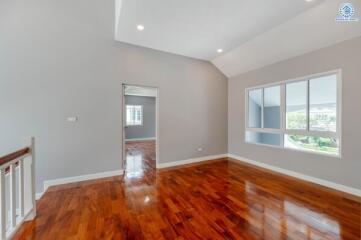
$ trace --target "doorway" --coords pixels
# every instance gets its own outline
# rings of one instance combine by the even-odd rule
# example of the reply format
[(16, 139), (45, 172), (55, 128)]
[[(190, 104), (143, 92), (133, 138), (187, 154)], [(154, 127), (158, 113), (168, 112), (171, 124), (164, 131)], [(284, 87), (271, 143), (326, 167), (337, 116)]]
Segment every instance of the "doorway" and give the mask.
[(147, 86), (133, 85), (123, 84), (122, 99), (123, 118), (122, 125), (123, 132), (122, 139), (123, 158), (122, 165), (125, 172), (125, 177), (129, 179), (139, 178), (155, 170), (157, 166), (159, 155), (159, 138), (158, 129), (159, 97), (158, 88)]

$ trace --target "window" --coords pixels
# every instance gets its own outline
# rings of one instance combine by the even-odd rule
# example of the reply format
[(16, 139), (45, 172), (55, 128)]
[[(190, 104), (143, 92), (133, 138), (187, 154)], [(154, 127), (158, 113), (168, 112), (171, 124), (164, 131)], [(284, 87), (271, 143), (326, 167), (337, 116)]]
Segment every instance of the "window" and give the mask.
[(307, 81), (302, 81), (298, 82), (286, 84), (286, 129), (305, 130), (307, 129)]
[(264, 111), (263, 124), (264, 128), (270, 128), (279, 129), (280, 127), (280, 86), (273, 86), (275, 87), (264, 88)]
[(246, 134), (246, 141), (248, 142), (262, 144), (277, 146), (280, 146), (281, 142), (281, 135), (279, 134), (269, 133), (261, 132), (247, 131)]
[(246, 142), (306, 151), (334, 156), (340, 156), (340, 101), (340, 89), (338, 88), (341, 80), (339, 71), (332, 71), (332, 72), (305, 77), (295, 80), (286, 81), (271, 85), (247, 89), (246, 94), (246, 104), (247, 108), (246, 117), (247, 120), (245, 138)]
[(337, 86), (337, 75), (330, 75), (317, 78), (314, 78), (309, 81), (310, 95), (310, 130), (321, 131), (325, 131), (336, 132), (336, 116)]
[(262, 90), (260, 89), (255, 90), (249, 91), (249, 102), (248, 100), (249, 108), (249, 112), (248, 117), (249, 115), (249, 121), (248, 123), (250, 128), (259, 128), (261, 127), (262, 111)]
[(143, 110), (141, 105), (126, 105), (126, 125), (129, 126), (133, 126), (142, 125), (143, 119)]

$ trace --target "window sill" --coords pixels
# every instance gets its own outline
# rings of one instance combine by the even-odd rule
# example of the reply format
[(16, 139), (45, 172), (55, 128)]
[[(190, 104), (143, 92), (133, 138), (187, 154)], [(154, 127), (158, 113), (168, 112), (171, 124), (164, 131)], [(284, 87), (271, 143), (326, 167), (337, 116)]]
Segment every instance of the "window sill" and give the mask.
[(316, 155), (333, 158), (340, 159), (342, 159), (341, 154), (336, 155), (324, 153), (311, 151), (304, 150), (300, 149), (296, 149), (285, 147), (273, 145), (267, 144), (256, 143), (250, 142), (245, 141), (246, 144), (248, 144), (262, 146), (278, 149), (282, 150), (286, 150), (294, 152), (307, 153), (307, 154)]

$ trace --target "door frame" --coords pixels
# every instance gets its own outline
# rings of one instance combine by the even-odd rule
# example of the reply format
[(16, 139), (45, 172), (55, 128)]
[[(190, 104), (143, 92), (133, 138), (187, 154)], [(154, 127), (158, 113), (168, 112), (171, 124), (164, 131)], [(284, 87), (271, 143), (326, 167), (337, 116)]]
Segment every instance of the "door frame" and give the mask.
[(122, 94), (121, 92), (122, 98), (121, 97), (122, 105), (121, 103), (122, 109), (122, 159), (122, 168), (125, 172), (126, 163), (126, 159), (125, 142), (126, 144), (125, 137), (126, 118), (126, 114), (125, 93), (125, 87), (128, 86), (132, 86), (148, 88), (154, 88), (156, 91), (156, 99), (155, 104), (156, 112), (155, 117), (156, 115), (156, 122), (155, 126), (156, 130), (155, 129), (156, 137), (156, 147), (155, 151), (156, 155), (156, 168), (158, 168), (160, 162), (159, 159), (160, 146), (159, 129), (159, 88), (155, 86), (142, 85), (134, 84), (122, 83)]

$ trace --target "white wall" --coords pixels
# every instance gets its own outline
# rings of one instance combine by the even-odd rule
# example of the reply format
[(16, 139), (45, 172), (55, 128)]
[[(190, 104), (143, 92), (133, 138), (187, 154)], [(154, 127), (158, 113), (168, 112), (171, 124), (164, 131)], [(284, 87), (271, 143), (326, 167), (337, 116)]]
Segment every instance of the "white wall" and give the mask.
[[(227, 152), (227, 79), (213, 65), (208, 62), (183, 57), (143, 48), (133, 47), (130, 45), (121, 44), (119, 46), (122, 54), (119, 60), (119, 70), (124, 81), (129, 84), (133, 84), (158, 87), (159, 93), (159, 126), (160, 135), (158, 140), (160, 144), (160, 162), (163, 163), (210, 155), (225, 153)], [(197, 152), (197, 147), (201, 147), (205, 150), (202, 152)]]
[[(361, 153), (361, 146), (360, 142), (361, 130), (360, 126), (361, 120), (361, 110), (360, 106), (361, 100), (361, 66), (361, 38), (360, 37), (337, 44), (333, 46), (281, 62), (256, 70), (245, 73), (229, 79), (228, 86), (229, 93), (228, 98), (228, 111), (229, 125), (228, 134), (229, 152), (250, 159), (285, 169), (356, 188), (361, 189), (361, 179), (360, 175), (361, 163), (360, 159)], [(305, 76), (316, 73), (319, 73), (336, 69), (342, 69), (342, 159), (283, 149), (279, 149), (245, 143), (244, 139), (245, 131), (245, 88)]]
[[(19, 147), (23, 136), (36, 136), (37, 174), (37, 192), (42, 191), (42, 182), (46, 180), (121, 169), (121, 99), (122, 83), (148, 85), (158, 87), (160, 95), (160, 159), (161, 163), (227, 152), (227, 79), (211, 63), (114, 42), (114, 0), (39, 0), (35, 1), (21, 0), (0, 0), (0, 154), (6, 153)], [(79, 120), (76, 124), (65, 121), (66, 116), (78, 116)], [(200, 153), (195, 150), (201, 146), (205, 150)]]

